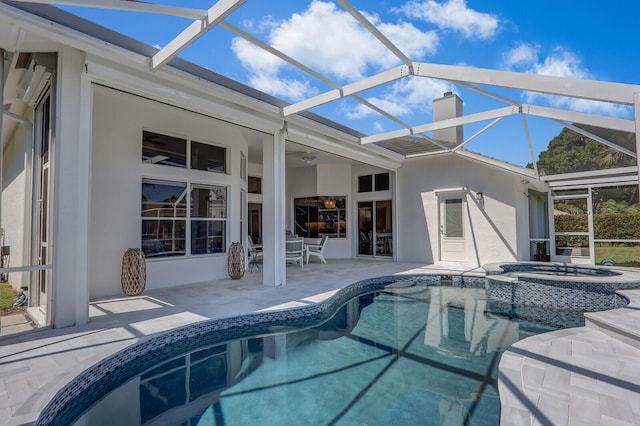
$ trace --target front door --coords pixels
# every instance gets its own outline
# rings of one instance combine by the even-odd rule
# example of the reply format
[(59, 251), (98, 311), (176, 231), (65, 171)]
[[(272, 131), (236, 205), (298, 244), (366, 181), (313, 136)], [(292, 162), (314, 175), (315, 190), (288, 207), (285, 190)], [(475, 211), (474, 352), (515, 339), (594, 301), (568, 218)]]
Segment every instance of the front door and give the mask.
[(467, 259), (464, 212), (466, 208), (464, 194), (440, 196), (440, 257), (441, 261), (466, 261)]

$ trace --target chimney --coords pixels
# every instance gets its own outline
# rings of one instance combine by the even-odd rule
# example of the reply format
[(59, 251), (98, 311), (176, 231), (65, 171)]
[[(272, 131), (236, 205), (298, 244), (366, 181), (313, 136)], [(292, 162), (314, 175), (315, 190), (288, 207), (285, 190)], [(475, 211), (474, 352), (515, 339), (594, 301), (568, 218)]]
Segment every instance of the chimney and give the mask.
[[(447, 92), (440, 98), (434, 99), (432, 104), (433, 116), (433, 122), (459, 117), (463, 115), (463, 101), (459, 96), (451, 92)], [(463, 125), (434, 131), (433, 134), (435, 140), (446, 142), (457, 145), (463, 142)]]

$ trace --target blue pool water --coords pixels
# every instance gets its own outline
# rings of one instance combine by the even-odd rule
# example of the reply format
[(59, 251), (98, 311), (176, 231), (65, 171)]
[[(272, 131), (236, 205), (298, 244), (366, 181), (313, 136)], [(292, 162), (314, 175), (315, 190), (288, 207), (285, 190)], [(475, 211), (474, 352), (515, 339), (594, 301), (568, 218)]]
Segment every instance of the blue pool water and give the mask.
[(187, 346), (185, 351), (173, 350), (157, 358), (155, 366), (141, 361), (143, 367), (137, 368), (135, 363), (114, 374), (127, 375), (126, 380), (75, 420), (77, 425), (123, 424), (228, 425), (331, 425), (335, 424), (400, 425), (448, 424), (499, 425), (500, 404), (497, 389), (497, 369), (501, 353), (517, 340), (555, 328), (523, 319), (510, 318), (514, 309), (504, 303), (488, 300), (484, 289), (414, 285), (391, 287), (351, 299), (322, 325), (304, 329), (290, 329), (211, 344), (212, 339), (203, 339), (203, 346)]

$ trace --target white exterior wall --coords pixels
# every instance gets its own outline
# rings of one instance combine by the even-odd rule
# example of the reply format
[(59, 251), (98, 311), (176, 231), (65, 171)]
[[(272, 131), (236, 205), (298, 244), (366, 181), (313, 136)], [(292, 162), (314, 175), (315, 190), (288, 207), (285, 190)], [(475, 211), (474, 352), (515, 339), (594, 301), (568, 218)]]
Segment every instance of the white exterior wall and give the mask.
[[(398, 171), (397, 218), (398, 228), (396, 232), (399, 243), (397, 250), (397, 261), (436, 263), (440, 261), (439, 207), (437, 191), (454, 190), (466, 187), (465, 230), (467, 245), (467, 263), (478, 265), (500, 261), (508, 261), (528, 257), (528, 251), (523, 252), (528, 243), (528, 205), (518, 175), (453, 155), (441, 155), (406, 161)], [(483, 192), (483, 202), (476, 201), (476, 192)]]
[[(227, 248), (234, 241), (240, 241), (238, 222), (240, 215), (240, 188), (246, 189), (246, 183), (239, 178), (240, 151), (248, 152), (243, 133), (246, 129), (176, 108), (99, 86), (94, 86), (91, 219), (90, 228), (90, 295), (91, 299), (122, 293), (120, 279), (122, 256), (128, 247), (141, 247), (141, 178), (173, 179), (184, 182), (185, 172), (192, 181), (205, 184), (227, 185), (229, 202), (227, 228)], [(143, 129), (175, 136), (205, 141), (226, 146), (230, 152), (227, 175), (152, 164), (143, 164), (141, 160)], [(188, 256), (147, 260), (147, 289), (152, 289), (217, 279), (227, 277), (227, 253), (209, 255)]]
[(303, 167), (287, 168), (285, 177), (286, 185), (286, 228), (295, 234), (294, 199), (318, 195), (317, 192), (317, 166), (313, 165)]
[(351, 164), (319, 164), (317, 167), (317, 194), (321, 196), (325, 195), (346, 196), (347, 206), (347, 238), (329, 238), (325, 251), (325, 258), (345, 258), (352, 257), (351, 241), (354, 237), (357, 224), (351, 220), (353, 207), (351, 189)]
[[(31, 201), (26, 199), (28, 194), (26, 190), (27, 170), (25, 170), (25, 140), (26, 128), (25, 124), (20, 124), (6, 145), (3, 153), (2, 202), (2, 226), (5, 232), (4, 245), (9, 246), (10, 250), (9, 266), (21, 266), (29, 264), (28, 259), (28, 250), (29, 246), (27, 238), (30, 234), (29, 230), (31, 215), (30, 210), (26, 211)], [(15, 290), (28, 285), (28, 274), (24, 272), (11, 272), (9, 276), (9, 282)], [(25, 222), (25, 217), (30, 220)]]

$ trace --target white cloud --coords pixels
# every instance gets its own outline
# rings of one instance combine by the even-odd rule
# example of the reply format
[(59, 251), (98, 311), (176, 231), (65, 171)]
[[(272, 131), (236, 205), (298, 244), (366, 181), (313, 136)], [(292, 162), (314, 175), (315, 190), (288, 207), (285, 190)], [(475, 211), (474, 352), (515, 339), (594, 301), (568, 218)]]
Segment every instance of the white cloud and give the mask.
[(518, 42), (515, 47), (508, 51), (504, 56), (505, 64), (508, 69), (530, 66), (538, 62), (538, 55), (540, 48), (539, 46), (523, 42)]
[[(431, 111), (433, 99), (441, 97), (445, 92), (453, 90), (453, 86), (443, 81), (420, 77), (408, 77), (394, 83), (379, 97), (375, 97), (367, 98), (368, 101), (386, 112), (399, 118), (411, 118), (416, 110), (421, 113)], [(361, 119), (378, 113), (361, 104), (359, 104), (352, 108), (344, 108), (345, 115), (350, 119)]]
[[(398, 65), (400, 61), (348, 13), (338, 9), (334, 3), (313, 1), (305, 11), (279, 23), (274, 23), (272, 17), (267, 17), (268, 25), (252, 22), (248, 24), (253, 28), (267, 28), (265, 39), (270, 45), (325, 76), (340, 83), (355, 81), (373, 73)], [(408, 22), (389, 23), (381, 22), (377, 15), (366, 16), (400, 49), (413, 60), (420, 60), (435, 52), (439, 39), (434, 31), (423, 32)], [(285, 62), (242, 39), (236, 37), (232, 42), (232, 50), (244, 67), (251, 72), (251, 80), (275, 79), (289, 68)], [(274, 93), (273, 89), (267, 92)]]
[(304, 80), (288, 79), (284, 79), (277, 76), (266, 74), (255, 74), (250, 76), (250, 80), (249, 82), (252, 87), (263, 92), (272, 94), (272, 95), (290, 99), (294, 101), (298, 101), (317, 94), (317, 89), (313, 88), (308, 81)]
[(266, 51), (242, 38), (234, 38), (232, 41), (231, 49), (246, 69), (247, 68), (251, 73), (258, 74), (264, 74), (273, 75), (277, 74), (281, 67), (285, 65), (283, 61)]
[(441, 3), (434, 0), (418, 1), (414, 0), (394, 10), (403, 13), (408, 17), (416, 19), (421, 19), (433, 24), (442, 29), (450, 29), (461, 33), (468, 38), (472, 38), (489, 39), (496, 35), (500, 28), (500, 21), (498, 17), (492, 14), (479, 12), (468, 7), (465, 0), (448, 0)]
[(376, 133), (381, 133), (384, 131), (384, 127), (380, 121), (376, 120), (373, 124), (373, 131)]
[(533, 66), (531, 71), (536, 74), (545, 75), (568, 78), (577, 78), (581, 79), (588, 78), (589, 74), (587, 70), (583, 68), (581, 59), (576, 55), (561, 48), (556, 48), (551, 55), (546, 57), (542, 63), (536, 62)]

